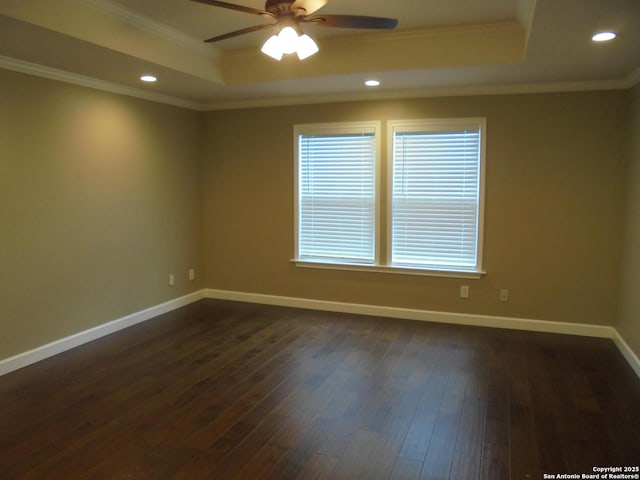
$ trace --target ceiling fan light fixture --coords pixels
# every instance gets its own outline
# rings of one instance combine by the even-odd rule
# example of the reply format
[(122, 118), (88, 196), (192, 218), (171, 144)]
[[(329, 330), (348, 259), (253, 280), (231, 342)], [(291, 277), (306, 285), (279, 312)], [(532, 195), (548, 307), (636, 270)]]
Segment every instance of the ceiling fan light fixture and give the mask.
[(319, 51), (318, 47), (314, 40), (307, 34), (302, 34), (298, 39), (297, 55), (300, 60), (303, 60), (313, 55)]
[(277, 34), (270, 37), (262, 46), (261, 51), (265, 54), (276, 60), (280, 61), (285, 54), (292, 54), (296, 53), (300, 60), (305, 59), (319, 51), (317, 44), (309, 35), (303, 34), (299, 36), (295, 28), (290, 26), (286, 26)]
[(296, 54), (300, 60), (306, 59), (320, 50), (312, 38), (301, 31), (301, 25), (312, 24), (333, 28), (388, 30), (394, 29), (398, 23), (398, 19), (357, 15), (312, 15), (326, 5), (329, 0), (266, 0), (264, 10), (216, 0), (191, 0), (199, 3), (252, 14), (275, 20), (275, 23), (265, 23), (245, 28), (207, 39), (205, 42), (211, 43), (277, 26), (279, 32), (266, 40), (261, 49), (263, 53), (279, 61), (286, 54)]
[(261, 49), (263, 53), (279, 61), (286, 54), (296, 54), (300, 60), (306, 59), (320, 50), (312, 38), (301, 31), (301, 25), (312, 24), (333, 28), (388, 30), (394, 29), (398, 23), (398, 19), (357, 15), (312, 15), (327, 4), (328, 0), (266, 0), (264, 10), (216, 0), (191, 0), (195, 2), (261, 16), (275, 21), (275, 23), (263, 23), (206, 39), (205, 42), (211, 43), (270, 28), (277, 27), (279, 32), (266, 40)]

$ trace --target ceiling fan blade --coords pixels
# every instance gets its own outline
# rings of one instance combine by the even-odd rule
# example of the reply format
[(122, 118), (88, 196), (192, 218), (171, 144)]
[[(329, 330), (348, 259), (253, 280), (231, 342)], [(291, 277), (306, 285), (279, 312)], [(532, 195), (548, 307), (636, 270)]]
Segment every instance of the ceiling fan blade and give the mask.
[(198, 3), (230, 9), (247, 13), (270, 17), (275, 18), (275, 15), (271, 13), (266, 11), (243, 6), (220, 1), (216, 0), (190, 0)]
[(303, 16), (310, 15), (318, 10), (328, 3), (328, 0), (295, 0), (291, 6), (291, 10), (294, 12), (300, 11), (300, 14), (296, 13), (297, 16)]
[(264, 24), (245, 28), (240, 30), (235, 31), (205, 40), (205, 42), (209, 43), (216, 42), (222, 40), (249, 33), (269, 28), (272, 28), (276, 26), (276, 24)]
[(338, 28), (374, 29), (393, 29), (397, 26), (398, 20), (389, 18), (364, 16), (344, 15), (319, 15), (308, 18), (305, 18), (301, 21), (315, 25)]

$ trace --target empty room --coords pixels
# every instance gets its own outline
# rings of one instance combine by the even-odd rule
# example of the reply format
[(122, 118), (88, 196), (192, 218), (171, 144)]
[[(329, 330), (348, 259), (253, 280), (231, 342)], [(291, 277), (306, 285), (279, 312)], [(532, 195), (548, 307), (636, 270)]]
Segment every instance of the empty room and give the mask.
[(640, 0), (266, 0), (0, 0), (0, 479), (231, 479), (448, 479), (453, 480), (640, 479)]

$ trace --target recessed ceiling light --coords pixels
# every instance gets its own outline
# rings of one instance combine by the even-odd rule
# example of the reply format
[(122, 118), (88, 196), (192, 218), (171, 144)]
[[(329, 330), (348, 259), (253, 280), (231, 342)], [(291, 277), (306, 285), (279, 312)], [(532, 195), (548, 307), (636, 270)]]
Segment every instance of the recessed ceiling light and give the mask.
[(140, 78), (141, 81), (145, 82), (152, 83), (157, 81), (157, 77), (156, 77), (152, 75), (142, 75)]
[(596, 33), (592, 36), (592, 40), (595, 42), (604, 42), (609, 41), (614, 39), (618, 35), (614, 32), (608, 31), (604, 31)]
[(365, 81), (365, 85), (369, 87), (375, 87), (380, 85), (380, 81), (372, 79)]

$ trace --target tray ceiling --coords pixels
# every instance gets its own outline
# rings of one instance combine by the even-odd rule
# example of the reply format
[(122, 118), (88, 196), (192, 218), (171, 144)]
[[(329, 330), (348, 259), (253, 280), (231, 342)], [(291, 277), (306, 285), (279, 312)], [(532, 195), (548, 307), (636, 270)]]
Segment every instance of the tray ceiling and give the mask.
[[(1, 0), (0, 5), (0, 66), (61, 78), (84, 79), (84, 84), (111, 85), (114, 90), (201, 109), (413, 94), (481, 90), (487, 91), (539, 89), (622, 88), (637, 82), (640, 63), (640, 4), (639, 0), (491, 0), (423, 0), (419, 2), (368, 0), (330, 0), (321, 13), (394, 17), (400, 21), (397, 30), (384, 32), (308, 27), (306, 32), (317, 41), (321, 52), (302, 62), (290, 57), (279, 63), (261, 54), (258, 49), (271, 32), (262, 31), (212, 44), (203, 44), (203, 39), (264, 22), (260, 17), (183, 0)], [(595, 30), (617, 30), (618, 38), (609, 44), (595, 44), (590, 39)], [(142, 85), (137, 78), (144, 73), (153, 73), (160, 79), (155, 85)], [(375, 91), (364, 88), (363, 81), (372, 76), (383, 82)], [(238, 4), (263, 9), (263, 1), (238, 0)]]

